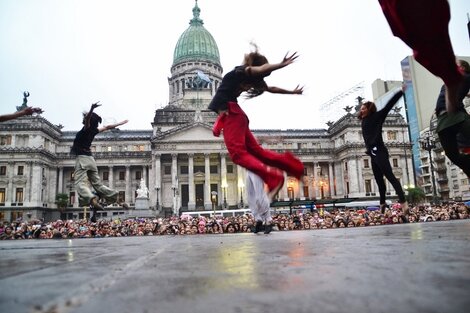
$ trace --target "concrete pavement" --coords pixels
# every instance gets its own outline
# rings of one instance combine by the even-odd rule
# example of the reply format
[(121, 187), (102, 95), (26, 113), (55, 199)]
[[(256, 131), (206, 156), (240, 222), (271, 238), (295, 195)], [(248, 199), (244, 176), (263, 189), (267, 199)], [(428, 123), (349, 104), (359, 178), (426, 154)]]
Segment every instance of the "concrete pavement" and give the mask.
[(0, 312), (160, 312), (164, 313), (203, 312), (207, 313), (284, 312), (427, 312), (468, 312), (470, 305), (470, 220), (339, 229), (275, 232), (268, 235), (241, 234), (133, 237), (93, 239), (0, 241)]

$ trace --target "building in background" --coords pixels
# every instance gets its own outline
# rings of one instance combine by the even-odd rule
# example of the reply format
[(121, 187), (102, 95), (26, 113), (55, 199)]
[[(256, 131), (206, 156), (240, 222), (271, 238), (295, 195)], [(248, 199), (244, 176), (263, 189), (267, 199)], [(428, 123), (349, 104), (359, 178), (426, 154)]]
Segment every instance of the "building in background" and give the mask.
[[(95, 138), (92, 148), (101, 178), (105, 184), (119, 191), (119, 196), (133, 207), (142, 177), (149, 189), (150, 204), (156, 215), (165, 216), (186, 211), (211, 210), (213, 203), (219, 210), (245, 207), (245, 171), (231, 162), (222, 138), (212, 136), (212, 125), (217, 115), (206, 109), (222, 78), (223, 71), (216, 42), (204, 26), (196, 3), (190, 25), (179, 38), (175, 47), (169, 82), (169, 104), (155, 111), (151, 129), (137, 130), (114, 130), (98, 134)], [(88, 213), (80, 206), (74, 188), (74, 157), (69, 154), (76, 132), (62, 131), (60, 125), (55, 125), (40, 115), (0, 123), (0, 220), (39, 218), (47, 220), (83, 218)], [(305, 163), (305, 174), (301, 181), (288, 177), (278, 196), (279, 200), (378, 199), (378, 189), (374, 180), (369, 157), (365, 153), (360, 124), (353, 106), (347, 106), (345, 115), (335, 121), (328, 122), (328, 129), (254, 130), (254, 135), (265, 148), (280, 151), (288, 150), (297, 155)], [(388, 147), (394, 174), (404, 186), (414, 181), (407, 124), (403, 116), (396, 111), (392, 111), (384, 124), (384, 141)], [(127, 210), (118, 206), (108, 206), (100, 217), (135, 216), (137, 210)], [(67, 208), (59, 210), (56, 203), (56, 195), (66, 193), (69, 199)], [(396, 198), (394, 190), (387, 180), (390, 199)]]

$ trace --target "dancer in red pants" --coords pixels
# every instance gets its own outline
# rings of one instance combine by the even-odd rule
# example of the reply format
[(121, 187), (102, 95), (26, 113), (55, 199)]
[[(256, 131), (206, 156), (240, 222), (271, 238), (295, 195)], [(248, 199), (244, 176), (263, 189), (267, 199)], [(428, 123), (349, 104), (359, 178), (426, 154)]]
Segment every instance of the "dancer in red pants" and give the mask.
[(413, 49), (414, 58), (433, 74), (443, 79), (446, 86), (446, 108), (447, 112), (457, 112), (459, 107), (458, 94), (459, 88), (463, 80), (463, 75), (459, 72), (448, 32), (448, 25), (450, 18), (450, 8), (447, 0), (379, 0), (381, 7), (394, 35), (404, 41), (407, 45)]
[(237, 98), (245, 91), (249, 99), (260, 95), (264, 92), (287, 94), (302, 94), (303, 88), (298, 86), (293, 90), (288, 90), (278, 87), (268, 86), (263, 79), (272, 72), (291, 64), (298, 57), (296, 53), (286, 55), (280, 63), (270, 64), (265, 56), (259, 53), (255, 45), (255, 51), (245, 55), (243, 64), (236, 67), (225, 75), (208, 108), (220, 114), (214, 125), (213, 131), (215, 136), (219, 136), (222, 129), (226, 147), (233, 162), (256, 174), (267, 184), (269, 201), (275, 196), (284, 183), (284, 174), (280, 171), (284, 171), (298, 179), (303, 175), (304, 167), (301, 161), (288, 152), (282, 154), (267, 150), (261, 147), (249, 129), (249, 119), (237, 103)]

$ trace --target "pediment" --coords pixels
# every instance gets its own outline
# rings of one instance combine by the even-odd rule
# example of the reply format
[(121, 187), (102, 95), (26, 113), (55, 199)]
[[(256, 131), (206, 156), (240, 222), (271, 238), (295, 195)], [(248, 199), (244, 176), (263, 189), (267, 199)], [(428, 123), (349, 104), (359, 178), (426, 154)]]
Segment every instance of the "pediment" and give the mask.
[(182, 142), (195, 141), (208, 141), (212, 142), (222, 140), (222, 136), (218, 138), (213, 136), (212, 131), (212, 127), (207, 124), (196, 122), (197, 123), (187, 124), (182, 126), (175, 129), (170, 130), (161, 134), (154, 139), (160, 142), (174, 142), (178, 141)]

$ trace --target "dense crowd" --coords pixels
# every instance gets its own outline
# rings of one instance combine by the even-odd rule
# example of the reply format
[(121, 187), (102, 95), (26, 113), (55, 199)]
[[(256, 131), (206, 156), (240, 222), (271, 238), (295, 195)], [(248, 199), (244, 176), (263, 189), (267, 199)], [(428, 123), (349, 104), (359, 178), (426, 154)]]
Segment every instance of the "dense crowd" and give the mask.
[[(93, 222), (86, 220), (58, 220), (54, 222), (44, 223), (38, 220), (9, 222), (0, 222), (0, 240), (30, 239), (100, 238), (105, 237), (179, 235), (218, 234), (227, 233), (246, 233), (253, 232), (255, 222), (251, 214), (230, 217), (193, 217), (186, 215), (179, 217), (144, 219), (103, 219)], [(406, 217), (400, 209), (393, 207), (386, 210), (384, 214), (379, 211), (336, 209), (329, 211), (318, 211), (295, 214), (273, 214), (273, 231), (305, 230), (373, 226), (404, 223), (411, 223), (465, 219), (469, 218), (470, 208), (462, 203), (451, 203), (435, 206), (414, 206)]]

